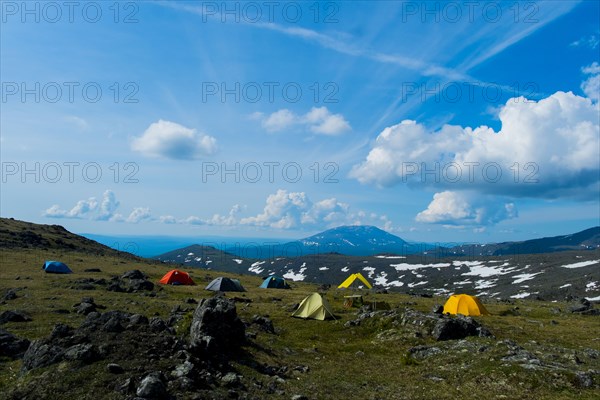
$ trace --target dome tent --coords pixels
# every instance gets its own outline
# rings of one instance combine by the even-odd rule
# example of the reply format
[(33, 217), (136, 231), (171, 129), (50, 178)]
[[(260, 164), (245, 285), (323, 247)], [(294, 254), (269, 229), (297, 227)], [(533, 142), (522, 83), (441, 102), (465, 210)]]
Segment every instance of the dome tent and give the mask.
[(467, 316), (490, 315), (490, 314), (485, 307), (477, 297), (464, 294), (455, 294), (448, 299), (444, 305), (443, 313), (455, 314), (461, 314)]
[(269, 288), (284, 289), (288, 289), (290, 288), (288, 284), (286, 283), (285, 279), (274, 275), (270, 275), (272, 276), (267, 277), (259, 287), (264, 289)]
[(336, 319), (326, 299), (318, 293), (313, 293), (302, 300), (297, 309), (292, 315), (292, 317), (321, 320), (332, 319)]
[(183, 285), (195, 285), (195, 283), (187, 272), (182, 271), (174, 269), (168, 272), (163, 277), (159, 282), (160, 284)]
[(65, 264), (61, 262), (57, 261), (46, 261), (43, 266), (42, 268), (46, 273), (67, 274), (72, 273), (72, 270)]
[(239, 280), (223, 277), (218, 277), (206, 286), (205, 290), (217, 291), (221, 291), (226, 292), (226, 291), (239, 292), (244, 292), (246, 291), (241, 284)]

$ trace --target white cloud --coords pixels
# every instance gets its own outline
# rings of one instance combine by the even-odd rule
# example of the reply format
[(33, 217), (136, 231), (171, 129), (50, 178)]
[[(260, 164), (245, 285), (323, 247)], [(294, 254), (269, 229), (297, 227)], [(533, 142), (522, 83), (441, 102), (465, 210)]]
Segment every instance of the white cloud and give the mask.
[(148, 221), (153, 219), (151, 215), (150, 209), (146, 207), (137, 207), (133, 209), (133, 210), (128, 217), (127, 216), (126, 222), (131, 223), (138, 223), (144, 221)]
[(408, 120), (382, 130), (365, 160), (352, 168), (350, 175), (363, 183), (373, 183), (384, 187), (406, 182), (410, 186), (428, 186), (435, 189), (476, 190), (485, 194), (496, 194), (517, 197), (555, 198), (559, 196), (578, 198), (596, 196), (599, 182), (600, 134), (598, 106), (588, 99), (570, 93), (558, 92), (547, 98), (536, 102), (521, 97), (509, 100), (501, 109), (499, 117), (503, 125), (498, 133), (485, 125), (475, 128), (445, 125), (438, 131), (430, 133), (424, 125)]
[(342, 225), (375, 225), (388, 230), (394, 229), (386, 216), (373, 213), (368, 214), (363, 211), (352, 212), (350, 205), (339, 201), (333, 197), (314, 202), (303, 192), (289, 192), (280, 188), (276, 193), (269, 195), (262, 213), (251, 217), (242, 218), (239, 223), (243, 225), (263, 226), (279, 229), (290, 229), (301, 228), (324, 229)]
[(78, 201), (74, 207), (69, 210), (65, 210), (61, 209), (59, 205), (54, 205), (47, 209), (43, 214), (45, 216), (51, 218), (61, 218), (80, 219), (84, 219), (90, 217), (93, 212), (97, 210), (98, 203), (94, 197), (92, 197), (87, 200), (82, 200)]
[(97, 218), (99, 220), (108, 220), (114, 217), (115, 213), (118, 208), (120, 204), (117, 200), (115, 194), (110, 190), (106, 190), (103, 195), (102, 201), (100, 205), (100, 213)]
[(590, 65), (582, 68), (582, 72), (587, 75), (591, 75), (583, 82), (582, 81), (581, 87), (587, 97), (597, 102), (600, 100), (600, 66), (597, 61)]
[(142, 135), (133, 139), (131, 145), (132, 150), (153, 157), (160, 157), (179, 160), (187, 160), (198, 159), (215, 152), (217, 140), (214, 137), (197, 133), (195, 129), (188, 128), (174, 122), (161, 120), (151, 124)]
[(498, 199), (485, 198), (475, 195), (471, 196), (465, 192), (459, 192), (446, 191), (434, 194), (433, 199), (427, 209), (417, 214), (416, 221), (427, 223), (445, 224), (452, 225), (489, 225), (497, 223), (503, 220), (509, 219), (517, 217), (517, 211), (513, 203), (506, 203), (496, 200)]
[(54, 205), (44, 211), (43, 215), (49, 218), (88, 219), (86, 220), (121, 222), (136, 223), (143, 221), (153, 220), (149, 208), (139, 207), (134, 208), (127, 218), (116, 212), (120, 204), (115, 195), (111, 190), (107, 190), (103, 193), (102, 200), (99, 204), (95, 197), (91, 197), (87, 200), (79, 200), (74, 207), (68, 211), (61, 209), (59, 205)]
[(600, 42), (598, 36), (594, 35), (588, 35), (590, 36), (585, 36), (571, 43), (570, 45), (574, 47), (588, 47), (591, 49), (595, 49), (599, 46)]
[(288, 109), (281, 109), (271, 114), (267, 117), (262, 120), (261, 124), (267, 131), (272, 132), (276, 132), (284, 130), (289, 128), (298, 123), (298, 117)]
[(341, 134), (352, 129), (342, 114), (333, 114), (325, 107), (313, 107), (310, 111), (303, 115), (298, 115), (287, 109), (281, 109), (265, 117), (263, 113), (253, 113), (249, 118), (261, 121), (261, 125), (269, 132), (278, 132), (291, 129), (297, 126), (305, 127), (313, 133), (332, 136)]
[(159, 221), (160, 223), (169, 224), (175, 224), (178, 222), (176, 218), (175, 217), (170, 215), (165, 215), (167, 216), (161, 216), (159, 217)]

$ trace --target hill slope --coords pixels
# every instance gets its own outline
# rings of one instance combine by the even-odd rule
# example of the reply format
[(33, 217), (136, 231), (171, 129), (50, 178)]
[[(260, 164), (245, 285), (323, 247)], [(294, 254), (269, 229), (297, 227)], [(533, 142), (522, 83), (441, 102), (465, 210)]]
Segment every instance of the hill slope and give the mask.
[(466, 256), (479, 256), (484, 255), (497, 256), (523, 254), (531, 254), (550, 253), (575, 250), (591, 250), (600, 248), (600, 226), (591, 228), (572, 234), (534, 239), (524, 241), (481, 244), (461, 245), (446, 249), (444, 248), (436, 249), (434, 254), (439, 255), (443, 254), (447, 255)]
[(122, 257), (126, 259), (141, 259), (129, 253), (118, 251), (86, 238), (70, 232), (60, 225), (46, 225), (31, 223), (10, 218), (0, 218), (0, 248), (7, 249), (25, 249), (42, 251), (46, 250), (59, 251), (74, 251), (82, 253), (106, 256), (111, 256)]

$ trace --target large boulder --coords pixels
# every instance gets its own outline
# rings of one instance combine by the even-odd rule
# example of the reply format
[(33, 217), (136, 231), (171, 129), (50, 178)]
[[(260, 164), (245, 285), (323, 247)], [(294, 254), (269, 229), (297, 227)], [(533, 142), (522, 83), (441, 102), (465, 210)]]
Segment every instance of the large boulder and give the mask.
[(432, 335), (437, 341), (462, 339), (469, 336), (474, 336), (487, 337), (492, 336), (488, 330), (472, 318), (459, 315), (455, 317), (443, 317), (437, 322), (432, 332)]
[(0, 324), (3, 324), (7, 322), (25, 322), (30, 321), (32, 320), (30, 316), (26, 313), (22, 311), (16, 310), (8, 310), (0, 314)]
[(0, 356), (7, 356), (13, 358), (22, 358), (30, 344), (29, 340), (25, 339), (21, 339), (3, 329), (0, 329)]
[(155, 372), (146, 376), (141, 382), (139, 386), (136, 391), (136, 395), (141, 398), (146, 399), (168, 399), (168, 394), (164, 382), (164, 378), (161, 373)]
[(35, 368), (44, 367), (58, 362), (62, 360), (64, 355), (64, 349), (58, 346), (53, 345), (43, 340), (37, 340), (32, 342), (23, 357), (23, 363), (22, 367), (25, 372)]
[(245, 341), (245, 327), (243, 323), (237, 315), (236, 307), (234, 301), (221, 296), (216, 296), (211, 298), (202, 300), (199, 304), (194, 313), (190, 331), (190, 341), (192, 348), (196, 351), (210, 354), (216, 352), (226, 353), (236, 349)]

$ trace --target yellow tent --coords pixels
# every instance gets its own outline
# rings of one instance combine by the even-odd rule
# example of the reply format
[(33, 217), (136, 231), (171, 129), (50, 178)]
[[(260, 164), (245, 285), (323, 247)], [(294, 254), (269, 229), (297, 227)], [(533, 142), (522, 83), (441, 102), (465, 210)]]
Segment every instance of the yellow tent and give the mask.
[(305, 298), (300, 304), (297, 310), (292, 315), (292, 317), (298, 317), (298, 318), (322, 320), (333, 318), (335, 320), (335, 317), (329, 306), (327, 300), (318, 293), (313, 293)]
[(477, 297), (464, 294), (458, 294), (456, 295), (452, 295), (447, 301), (444, 306), (443, 313), (456, 314), (460, 314), (468, 316), (491, 315)]
[(349, 276), (344, 282), (337, 287), (340, 288), (347, 288), (357, 279), (358, 279), (363, 283), (364, 283), (367, 288), (371, 289), (373, 287), (372, 286), (361, 273), (354, 273)]

